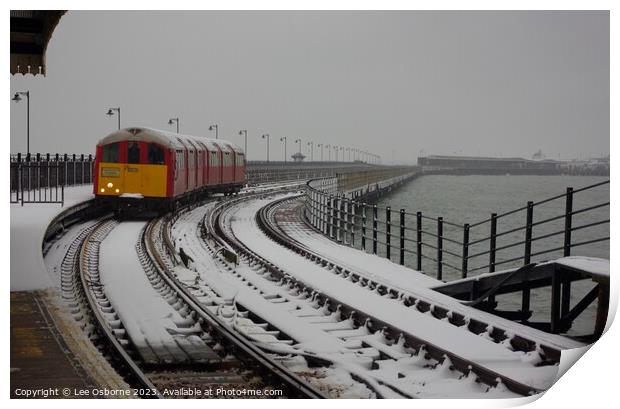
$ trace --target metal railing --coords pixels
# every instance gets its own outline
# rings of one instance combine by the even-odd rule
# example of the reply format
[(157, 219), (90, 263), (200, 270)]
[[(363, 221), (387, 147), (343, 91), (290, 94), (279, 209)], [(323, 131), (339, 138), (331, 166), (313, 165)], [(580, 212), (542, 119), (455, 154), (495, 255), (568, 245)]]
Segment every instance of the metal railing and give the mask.
[[(578, 189), (567, 188), (565, 193), (536, 202), (528, 202), (525, 206), (500, 214), (493, 213), (490, 218), (473, 223), (455, 223), (440, 217), (431, 217), (420, 212), (411, 213), (403, 209), (396, 210), (368, 203), (356, 197), (351, 198), (333, 188), (332, 179), (320, 179), (308, 182), (306, 191), (305, 216), (308, 222), (319, 231), (340, 243), (353, 246), (421, 271), (434, 272), (438, 280), (443, 280), (446, 271), (454, 278), (465, 278), (471, 273), (494, 272), (498, 267), (507, 268), (516, 267), (551, 256), (570, 256), (575, 248), (609, 241), (609, 200), (602, 202), (592, 202), (593, 197), (587, 194), (610, 184), (608, 180)], [(588, 232), (584, 238), (576, 240), (574, 234)], [(576, 208), (576, 198), (580, 198), (583, 206)], [(560, 204), (563, 211), (557, 211)]]
[(94, 159), (92, 155), (45, 154), (27, 155), (16, 154), (10, 156), (10, 203), (17, 203), (64, 203), (64, 187), (87, 184), (91, 184), (93, 180), (93, 173)]

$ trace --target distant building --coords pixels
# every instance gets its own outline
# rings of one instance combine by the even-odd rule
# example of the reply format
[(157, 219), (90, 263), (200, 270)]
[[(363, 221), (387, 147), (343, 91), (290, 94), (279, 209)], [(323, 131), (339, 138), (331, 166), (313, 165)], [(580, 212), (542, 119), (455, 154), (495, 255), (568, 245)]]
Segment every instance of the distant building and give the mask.
[(303, 161), (303, 160), (307, 157), (300, 152), (298, 152), (291, 156), (294, 162), (298, 163)]
[(517, 157), (507, 158), (481, 157), (453, 156), (432, 155), (418, 158), (418, 165), (422, 166), (425, 171), (438, 171), (459, 174), (500, 174), (504, 173), (515, 174), (555, 174), (560, 173), (559, 162), (545, 159), (539, 160), (531, 160)]

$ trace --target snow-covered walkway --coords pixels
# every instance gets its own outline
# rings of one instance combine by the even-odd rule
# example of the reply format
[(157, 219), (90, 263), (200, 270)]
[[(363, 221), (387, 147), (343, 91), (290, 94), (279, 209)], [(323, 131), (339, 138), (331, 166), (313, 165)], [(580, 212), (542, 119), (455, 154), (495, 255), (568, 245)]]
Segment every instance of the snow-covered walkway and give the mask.
[(59, 285), (50, 279), (43, 260), (42, 243), (45, 232), (52, 219), (61, 212), (74, 205), (93, 198), (92, 185), (81, 186), (65, 188), (65, 202), (63, 207), (58, 204), (36, 204), (32, 203), (23, 205), (17, 204), (10, 204), (10, 291), (34, 290), (47, 288)]

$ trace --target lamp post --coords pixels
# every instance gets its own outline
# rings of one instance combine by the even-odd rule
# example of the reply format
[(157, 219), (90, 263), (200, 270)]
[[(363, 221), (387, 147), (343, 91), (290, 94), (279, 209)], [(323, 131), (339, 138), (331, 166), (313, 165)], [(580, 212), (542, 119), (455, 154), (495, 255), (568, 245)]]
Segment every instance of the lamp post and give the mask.
[(287, 158), (287, 138), (286, 136), (279, 138), (281, 139), (279, 140), (284, 142), (284, 161), (286, 164)]
[(339, 149), (342, 155), (342, 162), (345, 162), (344, 152), (345, 148), (342, 146), (340, 146)]
[(246, 162), (248, 157), (247, 150), (247, 130), (240, 130), (239, 133), (239, 135), (244, 135), (244, 149), (246, 160)]
[(270, 135), (268, 134), (263, 134), (262, 137), (262, 139), (266, 139), (267, 141), (267, 162), (269, 162), (269, 143)]
[(321, 149), (320, 148), (321, 156), (321, 161), (323, 161), (323, 145), (324, 144), (320, 143), (316, 145), (318, 146), (316, 147), (320, 147)]
[(113, 111), (116, 111), (118, 115), (118, 127), (119, 131), (121, 128), (121, 108), (119, 107), (115, 107), (117, 108), (109, 108), (107, 113), (105, 114), (111, 117), (115, 114), (114, 113)]
[(17, 91), (12, 99), (12, 100), (16, 102), (17, 104), (22, 99), (20, 95), (25, 95), (27, 100), (27, 156), (29, 157), (30, 153), (29, 144), (29, 137), (30, 133), (29, 131), (30, 127), (29, 114), (29, 99), (30, 95), (29, 90), (28, 91), (18, 92)]
[(210, 126), (209, 129), (211, 131), (215, 130), (216, 138), (217, 140), (218, 138), (218, 125), (216, 124), (214, 124)]
[(178, 117), (176, 118), (170, 118), (168, 122), (169, 125), (173, 125), (173, 123), (176, 123), (176, 131), (177, 135), (179, 132), (179, 119)]
[(335, 161), (338, 162), (338, 153), (339, 147), (337, 146), (333, 146), (333, 147), (335, 151)]
[(299, 143), (299, 153), (302, 153), (302, 146), (301, 148), (302, 142), (300, 138), (298, 139), (297, 140), (296, 138), (295, 143)]
[(309, 141), (307, 144), (309, 147), (310, 145), (310, 153), (311, 153), (310, 157), (311, 157), (310, 161), (313, 162), (313, 155), (314, 147), (314, 143), (313, 141)]
[(331, 161), (331, 145), (329, 144), (328, 143), (325, 147), (327, 148), (328, 156), (328, 161)]

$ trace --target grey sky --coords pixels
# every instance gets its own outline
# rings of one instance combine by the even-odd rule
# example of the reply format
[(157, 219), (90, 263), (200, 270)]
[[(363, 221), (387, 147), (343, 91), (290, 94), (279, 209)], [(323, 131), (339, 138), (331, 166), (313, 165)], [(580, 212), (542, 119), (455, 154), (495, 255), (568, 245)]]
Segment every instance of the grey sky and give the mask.
[[(515, 155), (528, 157), (539, 148), (551, 158), (584, 157), (609, 153), (609, 13), (605, 12), (204, 12), (70, 12), (61, 19), (48, 48), (48, 77), (12, 76), (11, 91), (31, 89), (31, 152), (93, 152), (96, 141), (116, 128), (116, 119), (105, 116), (108, 107), (122, 106), (122, 126), (140, 125), (169, 130), (167, 119), (180, 116), (181, 133), (215, 136), (207, 130), (212, 122), (220, 125), (220, 136), (244, 145), (239, 129), (248, 129), (249, 159), (264, 159), (266, 148), (260, 134), (271, 133), (271, 160), (282, 160), (283, 150), (279, 137), (288, 136), (288, 155), (294, 152), (292, 141), (297, 138), (366, 149), (382, 155), (385, 161), (414, 161), (422, 148), (425, 154)], [(11, 151), (25, 151), (26, 105), (11, 103)]]

